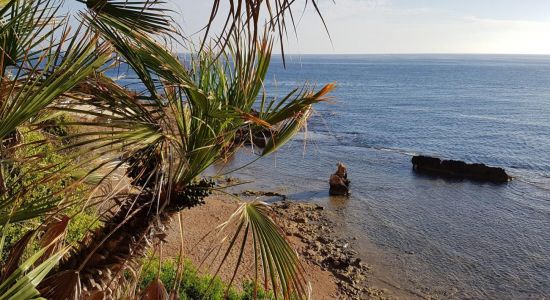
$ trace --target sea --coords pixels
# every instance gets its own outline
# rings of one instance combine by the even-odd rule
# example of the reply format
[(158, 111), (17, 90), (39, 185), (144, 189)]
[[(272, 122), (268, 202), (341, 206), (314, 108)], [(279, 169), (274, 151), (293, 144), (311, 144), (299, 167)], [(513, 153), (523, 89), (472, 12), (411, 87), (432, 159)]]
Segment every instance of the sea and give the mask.
[[(374, 287), (387, 289), (389, 294), (404, 299), (550, 299), (550, 56), (492, 55), (286, 55), (285, 64), (279, 55), (274, 55), (264, 88), (267, 99), (284, 98), (290, 91), (305, 86), (318, 89), (328, 83), (336, 83), (336, 88), (326, 101), (317, 105), (306, 129), (276, 153), (247, 165), (257, 158), (251, 151), (243, 150), (217, 170), (221, 172), (237, 170), (229, 174), (249, 183), (243, 187), (283, 193), (292, 201), (313, 201), (322, 205), (335, 216), (339, 232), (344, 236), (356, 237), (352, 245), (362, 259), (372, 266), (371, 282)], [(412, 170), (411, 157), (420, 154), (502, 167), (515, 179), (501, 185), (419, 175)], [(328, 195), (328, 180), (339, 162), (346, 164), (351, 182), (351, 197), (333, 197)]]
[[(285, 193), (291, 201), (317, 201), (336, 215), (343, 233), (357, 237), (354, 246), (364, 260), (373, 266), (373, 283), (404, 299), (550, 299), (550, 56), (475, 55), (289, 55), (284, 65), (280, 56), (274, 56), (265, 85), (265, 96), (282, 98), (290, 91), (304, 85), (319, 88), (328, 83), (337, 84), (329, 99), (315, 106), (315, 112), (305, 131), (276, 153), (235, 172), (235, 176), (251, 181), (255, 188)], [(504, 168), (514, 179), (506, 184), (483, 183), (423, 176), (412, 171), (411, 159), (416, 153)], [(332, 197), (328, 195), (328, 179), (339, 161), (347, 165), (351, 188), (351, 197)], [(229, 169), (243, 165), (255, 157), (245, 150), (229, 163)]]

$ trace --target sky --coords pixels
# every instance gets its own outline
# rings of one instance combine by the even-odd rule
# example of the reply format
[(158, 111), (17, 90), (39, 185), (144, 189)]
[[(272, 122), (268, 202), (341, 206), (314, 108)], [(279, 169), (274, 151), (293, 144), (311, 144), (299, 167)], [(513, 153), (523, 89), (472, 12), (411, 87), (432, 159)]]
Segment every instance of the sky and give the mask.
[[(319, 0), (320, 8), (328, 26), (332, 42), (328, 38), (320, 20), (311, 6), (305, 11), (298, 24), (297, 38), (291, 34), (286, 42), (288, 52), (305, 54), (314, 53), (336, 54), (341, 53), (379, 53), (383, 54), (398, 53), (465, 53), (550, 54), (550, 0), (334, 0)], [(182, 16), (179, 21), (183, 29), (197, 30), (205, 21), (210, 8), (210, 1), (182, 0), (175, 6)], [(302, 11), (301, 3), (296, 6), (299, 16)]]
[[(550, 54), (550, 0), (334, 0), (318, 0), (319, 6), (329, 29), (331, 41), (311, 5), (303, 12), (303, 0), (297, 0), (295, 14), (299, 17), (297, 35), (291, 34), (285, 42), (287, 53), (312, 54), (371, 54), (428, 53), (476, 53), (499, 54)], [(176, 20), (184, 31), (188, 34), (194, 33), (204, 25), (209, 16), (212, 0), (167, 0), (169, 7), (177, 12)]]

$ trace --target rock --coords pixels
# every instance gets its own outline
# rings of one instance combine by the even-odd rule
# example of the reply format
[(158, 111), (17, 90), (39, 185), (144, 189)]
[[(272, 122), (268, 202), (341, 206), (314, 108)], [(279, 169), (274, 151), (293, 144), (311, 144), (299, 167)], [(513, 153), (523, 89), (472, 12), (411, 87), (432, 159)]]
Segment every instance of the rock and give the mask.
[(354, 282), (352, 282), (356, 285), (358, 285), (365, 280), (366, 280), (366, 277), (364, 275), (360, 274), (356, 274), (352, 276)]
[(370, 268), (357, 257), (357, 252), (353, 248), (354, 244), (350, 244), (348, 240), (334, 233), (335, 223), (328, 218), (323, 212), (321, 212), (318, 205), (314, 204), (295, 203), (286, 201), (273, 203), (274, 213), (284, 221), (285, 230), (300, 239), (304, 244), (298, 251), (309, 262), (319, 266), (322, 270), (331, 272), (334, 277), (338, 279), (338, 299), (364, 299), (366, 294), (363, 290), (367, 284), (366, 280)]
[(329, 242), (329, 240), (327, 238), (323, 236), (320, 236), (316, 239), (320, 242), (324, 244), (328, 244)]
[(486, 181), (496, 183), (505, 183), (512, 179), (502, 168), (486, 166), (485, 164), (468, 164), (462, 161), (450, 160), (442, 160), (438, 158), (426, 156), (414, 156), (411, 161), (413, 165), (413, 169), (417, 172), (431, 174), (439, 176), (468, 179), (480, 181)]
[(329, 182), (330, 186), (330, 190), (329, 191), (330, 195), (335, 195), (346, 196), (350, 194), (349, 191), (350, 182), (347, 178), (347, 169), (342, 163), (338, 163), (336, 172), (330, 176)]
[(307, 217), (296, 217), (295, 220), (298, 223), (307, 223), (308, 221)]
[[(266, 191), (245, 190), (238, 193), (234, 193), (234, 195), (241, 196), (255, 196), (260, 197), (258, 196), (273, 197), (280, 197), (283, 201), (287, 199), (286, 195), (275, 192), (267, 191)], [(283, 203), (281, 206), (283, 209), (287, 209), (285, 208)]]
[(319, 241), (315, 241), (314, 244), (315, 249), (317, 250), (321, 250), (323, 246), (322, 245)]
[(295, 236), (303, 240), (306, 239), (300, 232), (295, 232), (294, 235)]
[(311, 249), (307, 250), (306, 252), (308, 256), (313, 258), (313, 257), (317, 256), (317, 252)]

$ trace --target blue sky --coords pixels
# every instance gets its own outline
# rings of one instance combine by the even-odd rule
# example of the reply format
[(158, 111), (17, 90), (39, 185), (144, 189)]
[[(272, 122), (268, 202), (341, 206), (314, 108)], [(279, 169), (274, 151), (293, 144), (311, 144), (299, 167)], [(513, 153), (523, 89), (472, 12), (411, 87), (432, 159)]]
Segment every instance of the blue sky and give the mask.
[[(286, 42), (288, 52), (294, 53), (478, 53), (550, 54), (550, 0), (336, 0), (335, 4), (330, 0), (319, 0), (320, 6), (327, 23), (334, 43), (330, 43), (319, 19), (310, 7), (302, 16), (298, 25), (298, 40), (292, 34)], [(203, 26), (210, 11), (211, 0), (168, 0), (168, 5), (180, 13), (176, 20), (187, 33), (194, 32)], [(303, 0), (297, 0), (296, 11), (300, 16)]]

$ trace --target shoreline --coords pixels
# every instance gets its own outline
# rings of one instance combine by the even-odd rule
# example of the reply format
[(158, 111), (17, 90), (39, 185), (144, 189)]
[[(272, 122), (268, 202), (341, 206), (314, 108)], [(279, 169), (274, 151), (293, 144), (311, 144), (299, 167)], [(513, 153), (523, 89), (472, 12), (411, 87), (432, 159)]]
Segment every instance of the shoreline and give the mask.
[[(341, 228), (329, 210), (314, 202), (297, 202), (282, 200), (269, 203), (273, 210), (273, 220), (284, 230), (287, 239), (298, 254), (311, 286), (312, 299), (395, 299), (389, 285), (378, 288), (370, 265), (359, 257), (359, 253), (354, 247), (357, 239), (339, 231)], [(207, 261), (204, 255), (211, 249), (215, 239), (210, 233), (233, 213), (240, 203), (226, 194), (216, 193), (207, 198), (205, 205), (182, 212), (183, 244), (181, 239), (178, 220), (174, 220), (168, 231), (167, 242), (164, 247), (164, 255), (168, 257), (178, 257), (182, 244), (184, 255), (188, 258), (204, 273), (216, 274), (217, 268), (216, 261)], [(233, 285), (238, 288), (254, 274), (253, 260), (252, 255), (245, 254)], [(234, 269), (234, 265), (237, 259), (236, 255), (229, 255), (226, 265), (217, 274), (223, 281), (230, 282)], [(247, 191), (240, 192), (246, 197), (276, 197), (285, 199), (284, 195), (261, 191)]]
[(369, 281), (372, 268), (358, 257), (358, 253), (352, 245), (352, 239), (345, 237), (338, 231), (338, 227), (330, 216), (329, 211), (317, 203), (305, 202), (279, 201), (272, 204), (279, 225), (283, 228), (300, 255), (300, 258), (319, 267), (323, 270), (329, 271), (332, 275), (331, 279), (337, 284), (338, 299), (391, 299), (386, 291), (372, 287)]

